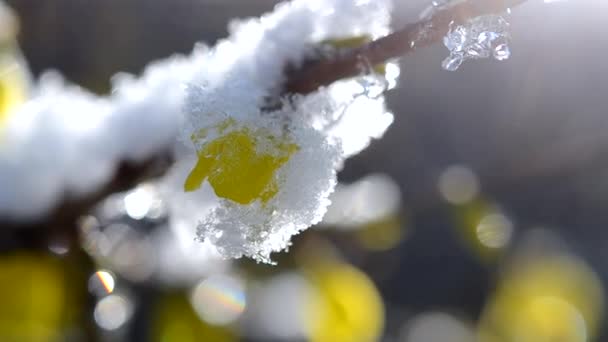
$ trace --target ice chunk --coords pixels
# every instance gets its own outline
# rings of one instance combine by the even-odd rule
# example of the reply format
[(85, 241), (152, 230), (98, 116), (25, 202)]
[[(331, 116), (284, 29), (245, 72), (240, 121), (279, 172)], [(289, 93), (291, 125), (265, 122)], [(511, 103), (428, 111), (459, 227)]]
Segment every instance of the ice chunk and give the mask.
[(494, 58), (500, 61), (505, 60), (509, 58), (511, 53), (508, 44), (504, 43), (500, 44), (494, 48), (493, 53)]
[(442, 66), (445, 70), (452, 71), (457, 70), (464, 61), (468, 59), (479, 59), (493, 57), (497, 60), (502, 61), (508, 59), (510, 56), (509, 40), (510, 42), (509, 24), (503, 17), (496, 15), (487, 15), (474, 18), (463, 25), (459, 25), (451, 28), (442, 41), (451, 54), (443, 60)]
[(442, 63), (442, 67), (446, 70), (450, 71), (454, 71), (458, 69), (463, 62), (464, 58), (464, 54), (452, 54), (446, 58)]

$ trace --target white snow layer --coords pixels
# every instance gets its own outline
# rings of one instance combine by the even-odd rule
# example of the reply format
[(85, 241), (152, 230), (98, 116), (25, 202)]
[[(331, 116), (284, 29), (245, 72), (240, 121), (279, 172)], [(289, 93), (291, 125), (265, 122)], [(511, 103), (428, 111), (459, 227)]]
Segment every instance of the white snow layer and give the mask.
[[(205, 70), (197, 74), (190, 88), (186, 108), (186, 126), (182, 135), (184, 140), (188, 140), (202, 128), (217, 126), (230, 120), (240, 123), (235, 131), (241, 127), (272, 133), (276, 137), (286, 137), (299, 148), (274, 176), (278, 184), (278, 193), (267, 202), (258, 200), (248, 204), (240, 204), (228, 199), (221, 199), (217, 207), (202, 217), (198, 232), (200, 240), (209, 240), (227, 257), (249, 256), (263, 262), (270, 262), (270, 254), (288, 247), (292, 236), (321, 220), (330, 202), (328, 198), (336, 185), (336, 171), (345, 157), (357, 153), (367, 145), (371, 137), (379, 137), (392, 121), (392, 115), (386, 111), (382, 97), (372, 98), (366, 95), (371, 86), (378, 87), (379, 80), (359, 79), (343, 81), (309, 95), (297, 97), (278, 110), (271, 112), (261, 110), (266, 98), (274, 96), (274, 91), (280, 87), (285, 64), (299, 62), (310, 50), (310, 45), (324, 40), (364, 35), (377, 37), (388, 33), (390, 2), (374, 0), (363, 1), (343, 0), (321, 1), (303, 0), (280, 4), (273, 12), (262, 17), (232, 24), (230, 38), (219, 43), (208, 57)], [(229, 133), (209, 133), (208, 137), (194, 143), (199, 147)]]
[[(330, 39), (367, 35), (373, 38), (389, 33), (391, 0), (296, 0), (278, 5), (273, 12), (261, 17), (230, 23), (230, 37), (212, 48), (198, 47), (192, 55), (150, 65), (140, 79), (127, 76), (117, 77), (113, 93), (109, 98), (97, 98), (83, 90), (66, 85), (56, 77), (42, 80), (37, 93), (11, 120), (0, 141), (0, 215), (23, 219), (39, 217), (45, 214), (66, 194), (77, 195), (91, 191), (108, 181), (119, 160), (145, 160), (163, 147), (171, 145), (177, 136), (190, 150), (162, 182), (172, 221), (176, 224), (198, 226), (198, 238), (212, 243), (223, 256), (236, 258), (246, 256), (270, 263), (270, 253), (288, 248), (292, 236), (320, 221), (329, 205), (328, 198), (336, 185), (336, 172), (346, 158), (363, 150), (372, 138), (379, 138), (393, 121), (392, 114), (386, 111), (383, 97), (379, 93), (387, 82), (379, 76), (367, 75), (337, 82), (308, 95), (282, 99), (282, 107), (273, 111), (260, 109), (276, 94), (283, 81), (285, 66), (290, 63), (297, 64), (310, 54), (315, 43)], [(184, 192), (185, 163), (194, 168), (196, 153), (232, 133), (244, 133), (255, 142), (255, 152), (274, 156), (284, 151), (282, 143), (295, 147), (271, 176), (277, 187), (272, 195), (245, 203), (215, 195), (218, 191), (205, 182), (193, 192)], [(219, 160), (239, 151), (223, 151), (218, 155), (209, 155)], [(214, 173), (222, 175), (221, 167)]]
[(30, 100), (11, 115), (5, 127), (0, 130), (0, 216), (16, 220), (33, 220), (43, 217), (66, 196), (78, 196), (97, 189), (111, 178), (119, 161), (140, 161), (150, 157), (166, 146), (172, 146), (179, 130), (183, 100), (183, 86), (199, 54), (195, 51), (189, 59), (175, 57), (167, 61), (150, 65), (139, 79), (124, 75), (116, 75), (112, 95), (106, 98), (98, 97), (78, 87), (68, 84), (56, 73), (48, 73), (41, 78)]

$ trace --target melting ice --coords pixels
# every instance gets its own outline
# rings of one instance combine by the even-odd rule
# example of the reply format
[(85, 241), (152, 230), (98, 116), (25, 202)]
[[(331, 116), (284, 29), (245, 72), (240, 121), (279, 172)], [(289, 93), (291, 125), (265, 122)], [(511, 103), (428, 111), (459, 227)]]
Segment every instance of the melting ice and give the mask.
[(510, 55), (509, 40), (510, 42), (509, 26), (508, 22), (502, 17), (497, 15), (487, 15), (474, 18), (463, 25), (459, 25), (451, 28), (444, 38), (443, 42), (450, 52), (450, 54), (442, 63), (442, 67), (446, 70), (453, 71), (457, 70), (464, 61), (468, 59), (479, 59), (492, 57), (500, 61), (508, 59)]

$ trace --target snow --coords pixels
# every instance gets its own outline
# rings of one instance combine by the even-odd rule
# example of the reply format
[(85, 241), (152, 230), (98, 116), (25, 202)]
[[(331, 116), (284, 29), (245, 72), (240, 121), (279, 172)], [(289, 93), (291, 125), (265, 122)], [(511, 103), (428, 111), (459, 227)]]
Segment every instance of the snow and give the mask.
[[(30, 99), (7, 123), (0, 144), (0, 216), (20, 220), (43, 218), (66, 196), (79, 196), (95, 190), (110, 180), (120, 161), (142, 161), (180, 141), (183, 145), (176, 165), (160, 183), (168, 208), (172, 229), (183, 233), (197, 226), (198, 239), (214, 246), (226, 258), (250, 257), (262, 262), (271, 262), (270, 255), (289, 246), (291, 237), (321, 220), (330, 202), (329, 198), (336, 184), (336, 174), (346, 158), (363, 150), (374, 138), (380, 138), (394, 118), (386, 109), (382, 94), (393, 80), (371, 74), (337, 82), (305, 96), (299, 95), (282, 98), (278, 97), (287, 64), (298, 65), (315, 51), (314, 46), (325, 40), (367, 36), (372, 39), (389, 33), (391, 0), (296, 0), (277, 5), (274, 11), (257, 18), (234, 21), (230, 24), (230, 36), (211, 48), (199, 44), (190, 56), (178, 56), (149, 65), (141, 77), (120, 74), (115, 77), (112, 94), (107, 97), (98, 97), (65, 81), (57, 74), (48, 74), (39, 81)], [(263, 109), (270, 100), (281, 105), (273, 110)], [(390, 69), (396, 75), (394, 64)]]
[[(330, 202), (328, 198), (336, 184), (336, 173), (346, 157), (356, 154), (367, 146), (372, 138), (379, 138), (392, 122), (392, 114), (387, 112), (381, 94), (387, 82), (376, 75), (363, 75), (355, 79), (341, 81), (310, 94), (283, 100), (281, 108), (271, 111), (261, 109), (268, 98), (275, 98), (282, 81), (282, 72), (288, 63), (298, 64), (310, 51), (313, 44), (321, 41), (367, 35), (373, 38), (388, 33), (390, 1), (334, 1), (295, 1), (279, 5), (272, 14), (231, 24), (232, 37), (219, 43), (207, 57), (206, 68), (196, 75), (189, 89), (186, 104), (186, 121), (181, 135), (182, 141), (196, 149), (202, 158), (218, 161), (213, 173), (206, 174), (217, 194), (227, 194), (209, 214), (201, 215), (198, 236), (201, 241), (211, 241), (225, 257), (236, 258), (247, 256), (262, 262), (271, 262), (270, 254), (289, 247), (291, 237), (321, 220)], [(255, 178), (262, 168), (250, 160), (268, 156), (287, 161), (267, 167), (272, 174), (273, 184), (247, 198), (230, 198), (228, 184), (234, 180), (231, 164), (238, 164), (238, 177)], [(237, 151), (230, 162), (222, 160), (227, 154), (213, 151), (232, 145), (232, 139), (252, 140), (257, 150), (253, 157), (249, 151)], [(263, 192), (276, 185), (278, 189), (270, 197)], [(268, 147), (267, 134), (280, 142)], [(287, 154), (281, 144), (297, 147)]]
[(50, 72), (41, 77), (29, 100), (12, 114), (1, 134), (0, 151), (0, 216), (16, 220), (34, 220), (44, 216), (67, 195), (78, 196), (91, 192), (110, 180), (119, 161), (141, 161), (152, 156), (164, 147), (173, 145), (180, 125), (184, 83), (200, 51), (196, 50), (188, 59), (177, 56), (162, 62), (151, 64), (139, 79), (126, 75), (115, 76), (113, 93), (108, 97), (99, 97), (81, 88), (68, 84), (58, 73)]

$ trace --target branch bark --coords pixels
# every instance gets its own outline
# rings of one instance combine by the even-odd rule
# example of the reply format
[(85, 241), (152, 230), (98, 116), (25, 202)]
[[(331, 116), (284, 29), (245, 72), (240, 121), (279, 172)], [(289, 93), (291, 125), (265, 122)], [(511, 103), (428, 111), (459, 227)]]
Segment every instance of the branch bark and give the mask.
[[(397, 31), (346, 53), (304, 64), (298, 69), (287, 72), (287, 80), (284, 86), (284, 94), (307, 94), (341, 79), (355, 76), (361, 73), (361, 62), (364, 61), (370, 65), (380, 64), (411, 53), (417, 49), (439, 42), (449, 29), (450, 23), (461, 23), (470, 18), (485, 14), (503, 12), (512, 7), (522, 4), (528, 0), (464, 0), (444, 8), (440, 8), (430, 17), (408, 25)], [(49, 238), (54, 234), (65, 234), (71, 239), (77, 239), (76, 223), (78, 218), (90, 211), (94, 206), (109, 195), (135, 187), (138, 183), (164, 174), (171, 164), (171, 154), (167, 148), (148, 160), (137, 163), (126, 161), (120, 164), (111, 180), (98, 190), (83, 197), (76, 198), (66, 195), (62, 202), (43, 219), (25, 224), (0, 218), (1, 236), (10, 231), (17, 232), (17, 240), (24, 241), (27, 246), (45, 248)]]

